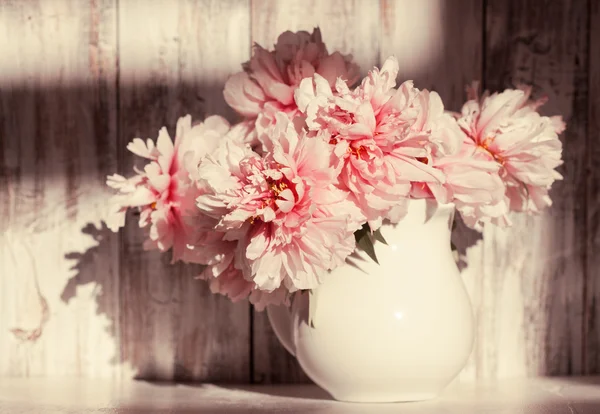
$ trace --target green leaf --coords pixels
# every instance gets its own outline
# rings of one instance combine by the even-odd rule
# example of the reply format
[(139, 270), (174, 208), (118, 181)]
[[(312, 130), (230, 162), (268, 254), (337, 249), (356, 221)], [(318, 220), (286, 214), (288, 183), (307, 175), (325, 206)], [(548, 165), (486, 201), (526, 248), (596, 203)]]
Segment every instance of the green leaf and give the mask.
[(309, 298), (308, 297), (309, 302), (308, 307), (308, 323), (311, 328), (315, 327), (314, 321), (315, 321), (316, 296), (316, 292), (313, 289), (309, 289), (311, 290), (308, 290)]
[(364, 223), (361, 229), (357, 230), (354, 234), (357, 246), (367, 253), (367, 254), (375, 263), (379, 264), (375, 251), (373, 242), (374, 238), (380, 241), (385, 244), (387, 243), (381, 234), (377, 232), (373, 233), (369, 227), (368, 223)]
[(370, 233), (370, 229), (367, 223), (363, 224), (362, 228), (354, 232), (356, 243), (359, 243), (359, 241)]
[(379, 229), (374, 232), (373, 233), (374, 238), (378, 241), (386, 245), (388, 245), (387, 241), (385, 239), (381, 233), (380, 229)]
[(359, 239), (357, 242), (357, 246), (367, 253), (367, 254), (375, 263), (379, 264), (375, 251), (373, 243), (369, 235), (367, 235)]

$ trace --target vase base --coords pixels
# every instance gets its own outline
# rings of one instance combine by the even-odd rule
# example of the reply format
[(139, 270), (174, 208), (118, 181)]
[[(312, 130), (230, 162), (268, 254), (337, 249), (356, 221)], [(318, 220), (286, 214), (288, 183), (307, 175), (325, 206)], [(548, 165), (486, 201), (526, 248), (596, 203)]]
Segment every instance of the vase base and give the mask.
[(370, 393), (365, 393), (334, 394), (333, 398), (338, 401), (356, 403), (389, 403), (412, 402), (424, 401), (436, 398), (439, 394), (431, 392), (429, 393), (425, 392), (403, 393), (388, 393), (374, 392)]

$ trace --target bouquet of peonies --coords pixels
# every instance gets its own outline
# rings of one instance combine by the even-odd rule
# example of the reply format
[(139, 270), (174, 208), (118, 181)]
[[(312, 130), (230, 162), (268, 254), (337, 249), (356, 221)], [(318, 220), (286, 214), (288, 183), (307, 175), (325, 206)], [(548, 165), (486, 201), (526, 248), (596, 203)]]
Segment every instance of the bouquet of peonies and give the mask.
[(561, 143), (557, 136), (565, 127), (560, 117), (545, 117), (536, 112), (545, 100), (530, 101), (530, 87), (479, 96), (476, 85), (467, 88), (468, 98), (460, 113), (447, 113), (437, 92), (416, 89), (410, 80), (396, 86), (399, 62), (390, 56), (380, 69), (373, 68), (357, 87), (359, 69), (350, 56), (328, 52), (317, 28), (312, 32), (282, 33), (271, 52), (256, 44), (251, 60), (225, 83), (224, 98), (244, 119), (233, 126), (220, 116), (212, 116), (195, 125), (189, 116), (178, 119), (174, 141), (163, 127), (156, 141), (135, 138), (126, 148), (149, 162), (130, 179), (114, 174), (106, 182), (118, 192), (112, 199), (108, 225), (114, 231), (123, 226), (128, 208), (139, 208), (139, 226), (148, 229), (147, 248), (171, 251), (173, 260), (207, 265), (200, 277), (208, 281), (212, 292), (226, 295), (235, 301), (247, 297), (260, 310), (269, 304), (288, 304), (291, 293), (316, 287), (358, 247), (367, 249), (384, 221), (395, 223), (403, 219), (410, 198), (431, 198), (440, 203), (454, 203), (466, 224), (479, 230), (486, 221), (507, 227), (509, 210), (535, 213), (552, 203), (547, 192), (554, 181), (562, 177), (555, 169), (561, 164)]

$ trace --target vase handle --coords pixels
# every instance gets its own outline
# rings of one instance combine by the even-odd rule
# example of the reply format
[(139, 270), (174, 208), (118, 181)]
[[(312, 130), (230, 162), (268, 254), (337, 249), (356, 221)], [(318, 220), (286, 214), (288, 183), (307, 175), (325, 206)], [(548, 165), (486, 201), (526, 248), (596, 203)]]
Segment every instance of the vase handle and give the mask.
[(293, 333), (292, 315), (291, 308), (283, 305), (276, 306), (271, 305), (267, 307), (267, 313), (269, 321), (278, 339), (288, 352), (294, 356), (295, 356), (295, 347)]

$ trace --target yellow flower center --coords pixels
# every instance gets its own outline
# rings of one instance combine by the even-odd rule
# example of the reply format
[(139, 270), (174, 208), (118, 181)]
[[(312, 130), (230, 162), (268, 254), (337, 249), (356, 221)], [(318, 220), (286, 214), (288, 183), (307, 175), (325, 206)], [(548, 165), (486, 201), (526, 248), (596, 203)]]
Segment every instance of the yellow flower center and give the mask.
[(361, 155), (362, 153), (366, 153), (366, 149), (364, 146), (354, 147), (350, 147), (352, 146), (348, 147), (347, 152), (355, 156), (356, 158), (361, 159)]
[(501, 156), (495, 153), (489, 148), (492, 143), (493, 143), (494, 139), (494, 137), (487, 137), (479, 144), (478, 148), (486, 152), (499, 163), (503, 165), (504, 165), (505, 161)]
[(288, 188), (287, 184), (283, 182), (278, 182), (280, 183), (271, 183), (270, 188), (273, 192), (276, 197), (278, 197), (281, 192), (285, 189)]

